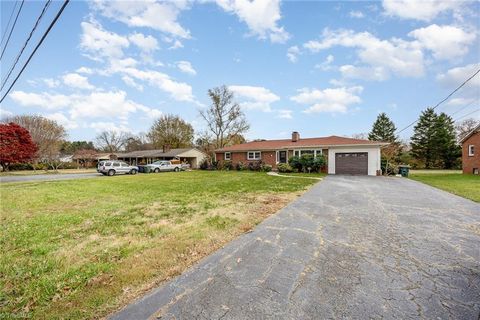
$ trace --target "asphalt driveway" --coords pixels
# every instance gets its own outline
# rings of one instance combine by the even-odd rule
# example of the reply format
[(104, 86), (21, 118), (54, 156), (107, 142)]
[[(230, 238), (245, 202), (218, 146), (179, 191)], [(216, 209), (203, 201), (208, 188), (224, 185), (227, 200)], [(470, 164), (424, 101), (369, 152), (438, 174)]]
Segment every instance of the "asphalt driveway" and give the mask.
[(480, 312), (480, 205), (476, 203), (407, 179), (396, 178), (329, 176), (297, 200), (255, 228), (253, 232), (243, 235), (183, 274), (112, 316), (112, 319), (331, 319), (347, 318), (352, 319), (378, 318), (478, 319)]
[(18, 182), (39, 181), (67, 180), (97, 177), (101, 177), (102, 175), (98, 173), (81, 173), (67, 174), (61, 173), (63, 174), (49, 174), (27, 175), (5, 176), (0, 176), (0, 182)]

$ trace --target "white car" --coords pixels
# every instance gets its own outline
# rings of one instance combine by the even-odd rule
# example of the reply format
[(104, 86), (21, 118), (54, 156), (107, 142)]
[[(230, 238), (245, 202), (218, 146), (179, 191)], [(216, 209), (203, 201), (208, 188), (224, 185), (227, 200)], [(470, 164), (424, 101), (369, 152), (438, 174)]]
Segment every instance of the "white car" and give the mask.
[(97, 169), (98, 172), (103, 174), (104, 175), (112, 176), (118, 174), (130, 174), (135, 175), (138, 171), (138, 167), (136, 166), (132, 166), (126, 163), (126, 162), (114, 160), (106, 160), (108, 161), (103, 161), (99, 162)]
[(163, 171), (173, 171), (177, 172), (181, 170), (183, 170), (183, 168), (181, 164), (174, 164), (170, 161), (166, 160), (161, 160), (154, 162), (151, 164), (145, 165), (150, 168), (150, 170), (156, 173)]

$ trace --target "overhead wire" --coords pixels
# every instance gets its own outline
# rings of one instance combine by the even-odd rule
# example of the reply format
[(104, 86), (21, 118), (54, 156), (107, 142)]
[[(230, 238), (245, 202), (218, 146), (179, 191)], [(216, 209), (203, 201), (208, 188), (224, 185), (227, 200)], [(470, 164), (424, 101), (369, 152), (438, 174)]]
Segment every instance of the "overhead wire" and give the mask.
[(51, 0), (47, 0), (41, 12), (27, 38), (22, 48), (19, 52), (8, 73), (5, 79), (4, 79), (0, 88), (0, 92), (4, 87), (8, 81), (9, 78), (16, 66), (20, 58), (28, 44), (43, 17), (49, 6), (51, 2)]
[(19, 16), (24, 4), (24, 0), (22, 0), (21, 4), (18, 11), (11, 29), (9, 33), (8, 37), (2, 51), (0, 56), (0, 60), (2, 59), (9, 42), (10, 39), (16, 24)]
[(65, 0), (62, 6), (57, 13), (55, 17), (45, 32), (25, 63), (14, 80), (13, 81), (0, 100), (0, 104), (2, 103), (19, 78), (25, 69), (28, 65), (34, 55), (45, 39), (53, 27), (60, 17), (66, 7), (70, 1), (71, 0)]

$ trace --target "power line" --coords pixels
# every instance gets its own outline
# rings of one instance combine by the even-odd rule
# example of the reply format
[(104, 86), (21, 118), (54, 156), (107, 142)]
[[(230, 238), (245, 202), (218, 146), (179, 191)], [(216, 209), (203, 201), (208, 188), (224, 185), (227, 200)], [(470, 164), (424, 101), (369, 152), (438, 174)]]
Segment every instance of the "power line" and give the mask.
[(19, 60), (24, 51), (28, 44), (33, 34), (37, 28), (41, 20), (49, 6), (51, 2), (51, 0), (47, 0), (42, 10), (42, 11), (37, 19), (35, 24), (25, 42), (22, 48), (17, 56), (8, 73), (6, 77), (1, 86), (0, 91), (3, 90), (3, 89)]
[(464, 110), (470, 106), (475, 102), (476, 102), (478, 101), (474, 100), (468, 104), (467, 105), (463, 107), (451, 114), (451, 116), (452, 116)]
[[(436, 104), (432, 109), (435, 109), (439, 106), (446, 101), (454, 94), (479, 73), (480, 73), (480, 69), (478, 69), (473, 75), (468, 78), (459, 86), (453, 91), (445, 98)], [(396, 132), (398, 134), (404, 131), (413, 125), (418, 121), (418, 119), (414, 121), (401, 130)]]
[(476, 112), (479, 112), (480, 111), (480, 107), (479, 109), (477, 109), (473, 111), (458, 118), (453, 121), (456, 122), (457, 122), (457, 121), (462, 119)]
[(5, 31), (2, 35), (1, 42), (0, 41), (0, 46), (4, 44), (3, 43), (5, 39), (6, 33), (8, 32), (10, 25), (10, 23), (15, 12), (18, 4), (19, 3), (15, 1), (14, 4), (14, 6), (10, 15), (8, 22), (6, 26)]
[(12, 83), (3, 96), (0, 101), (0, 105), (2, 103), (8, 94), (27, 66), (38, 49), (61, 15), (70, 0), (65, 0), (62, 6), (53, 20), (46, 31), (45, 32), (37, 45), (33, 51)]
[(0, 56), (0, 60), (1, 60), (7, 47), (11, 36), (14, 29), (20, 13), (22, 9), (24, 2), (24, 0), (22, 0), (22, 2), (18, 11), (11, 29), (6, 42), (3, 49), (1, 54)]

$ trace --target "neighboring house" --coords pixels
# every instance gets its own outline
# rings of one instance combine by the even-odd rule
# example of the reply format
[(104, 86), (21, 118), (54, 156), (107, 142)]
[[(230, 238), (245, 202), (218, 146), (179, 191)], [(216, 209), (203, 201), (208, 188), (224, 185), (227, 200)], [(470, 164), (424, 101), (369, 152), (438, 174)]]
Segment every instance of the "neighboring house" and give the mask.
[(464, 174), (479, 174), (480, 166), (480, 124), (461, 139), (460, 142), (462, 145), (462, 168)]
[(381, 163), (380, 148), (388, 143), (334, 136), (313, 138), (300, 138), (299, 132), (292, 132), (292, 139), (255, 141), (231, 146), (216, 150), (215, 153), (217, 161), (231, 161), (234, 165), (239, 162), (247, 163), (261, 160), (263, 163), (271, 165), (275, 168), (280, 163), (287, 163), (289, 158), (293, 156), (300, 156), (303, 154), (311, 154), (315, 157), (320, 154), (326, 155), (328, 165), (328, 174), (335, 174), (381, 175)]
[(150, 150), (133, 151), (128, 153), (118, 154), (118, 159), (123, 160), (133, 165), (145, 164), (149, 164), (154, 162), (158, 160), (170, 160), (177, 159), (182, 162), (190, 164), (190, 168), (198, 168), (200, 164), (207, 156), (206, 154), (202, 152), (195, 148), (170, 149), (167, 146), (162, 149)]
[(85, 149), (83, 150), (79, 150), (73, 155), (72, 159), (76, 162), (79, 167), (85, 167), (83, 168), (93, 167), (97, 166), (97, 163), (102, 160), (114, 160), (118, 158), (119, 153), (99, 153), (94, 150)]

